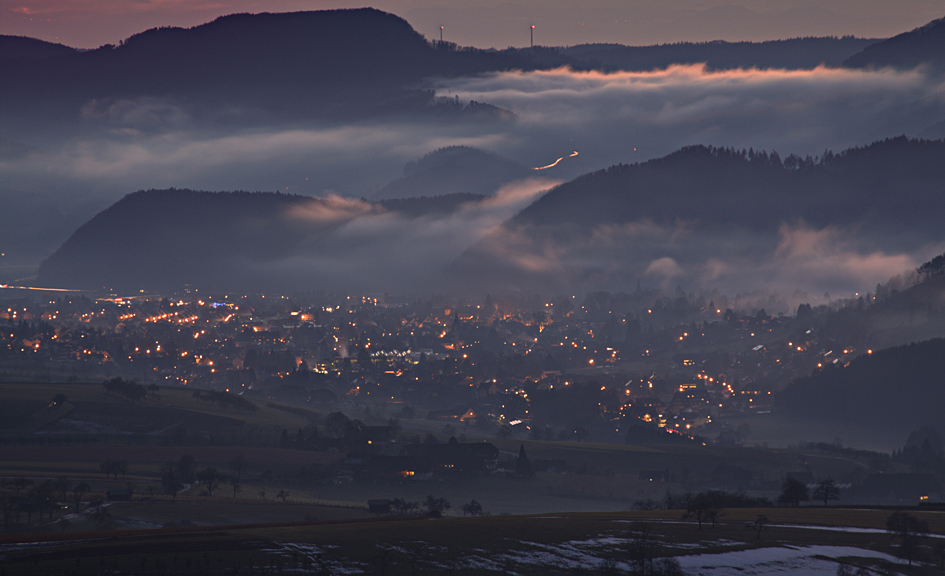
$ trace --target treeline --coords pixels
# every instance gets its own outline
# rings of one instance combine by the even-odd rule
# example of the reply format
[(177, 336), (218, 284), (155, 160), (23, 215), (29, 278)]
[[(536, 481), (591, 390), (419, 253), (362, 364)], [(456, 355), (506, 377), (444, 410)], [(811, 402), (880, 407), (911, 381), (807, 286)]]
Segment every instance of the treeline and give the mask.
[[(48, 514), (48, 519), (52, 523), (54, 513), (59, 512), (67, 501), (74, 504), (74, 509), (68, 512), (82, 511), (81, 505), (86, 501), (92, 490), (91, 486), (84, 479), (72, 484), (66, 477), (36, 481), (22, 477), (8, 478), (0, 478), (0, 513), (4, 532), (22, 531), (31, 525), (34, 513), (42, 521), (44, 514)], [(26, 516), (26, 525), (21, 524), (21, 516)]]
[(823, 64), (830, 66), (838, 66), (846, 59), (872, 44), (874, 40), (845, 36), (841, 38), (831, 37), (811, 37), (761, 42), (685, 42), (647, 46), (628, 46), (617, 44), (584, 44), (562, 49), (562, 53), (580, 62), (607, 70), (630, 70), (641, 71), (667, 67), (673, 64), (706, 64), (709, 69), (754, 68), (797, 69), (811, 69)]
[(142, 399), (146, 397), (148, 393), (147, 388), (143, 385), (138, 384), (136, 381), (126, 381), (119, 377), (107, 381), (103, 383), (103, 387), (107, 393), (126, 398), (133, 401)]
[[(865, 221), (879, 229), (893, 227), (898, 231), (907, 222), (916, 229), (940, 229), (940, 223), (927, 212), (942, 207), (941, 183), (945, 173), (945, 142), (896, 137), (835, 153), (829, 150), (818, 156), (786, 156), (763, 150), (689, 146), (664, 157), (637, 164), (621, 164), (581, 176), (548, 192), (513, 218), (511, 225), (594, 225), (638, 221), (647, 217), (657, 222), (672, 222), (687, 217), (711, 225), (736, 226), (767, 230), (796, 218), (817, 226)], [(912, 201), (904, 202), (888, 191), (910, 188)]]
[(741, 491), (733, 492), (721, 490), (707, 490), (699, 493), (688, 492), (676, 495), (668, 490), (662, 499), (647, 498), (634, 501), (631, 507), (632, 510), (693, 510), (698, 508), (719, 510), (723, 508), (753, 508), (773, 506), (772, 500), (762, 497), (752, 497)]

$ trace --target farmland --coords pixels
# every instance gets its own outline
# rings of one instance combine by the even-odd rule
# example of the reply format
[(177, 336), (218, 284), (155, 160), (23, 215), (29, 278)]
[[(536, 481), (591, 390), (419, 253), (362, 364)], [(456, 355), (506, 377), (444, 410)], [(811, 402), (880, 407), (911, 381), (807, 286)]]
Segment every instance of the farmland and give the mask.
[[(867, 457), (839, 457), (797, 450), (687, 443), (629, 444), (477, 438), (475, 429), (465, 428), (466, 442), (489, 440), (499, 451), (499, 466), (513, 462), (523, 448), (533, 462), (567, 462), (567, 470), (540, 470), (525, 478), (503, 473), (398, 482), (363, 482), (345, 475), (351, 455), (336, 449), (301, 446), (291, 438), (326, 422), (328, 411), (251, 398), (255, 410), (237, 410), (207, 402), (186, 388), (160, 389), (137, 402), (109, 394), (98, 384), (0, 384), (5, 418), (0, 452), (5, 502), (20, 502), (5, 510), (3, 574), (197, 574), (363, 573), (546, 574), (600, 573), (632, 569), (632, 549), (643, 529), (655, 557), (674, 557), (688, 573), (721, 576), (747, 570), (763, 575), (770, 567), (833, 575), (838, 562), (874, 570), (889, 566), (904, 574), (934, 574), (938, 536), (945, 533), (945, 513), (915, 510), (933, 533), (921, 549), (925, 563), (910, 567), (896, 559), (897, 545), (884, 528), (891, 511), (830, 507), (720, 509), (712, 525), (683, 520), (683, 510), (627, 511), (639, 501), (660, 502), (669, 494), (679, 495), (718, 480), (720, 470), (732, 470), (775, 481), (799, 465), (840, 478), (870, 470)], [(396, 498), (420, 504), (431, 494), (453, 504), (435, 521), (416, 511), (408, 515), (371, 514), (366, 502)], [(54, 507), (36, 508), (18, 496), (55, 482), (70, 486), (85, 482), (86, 490), (78, 495), (65, 488), (49, 497)], [(182, 470), (186, 460), (195, 471), (214, 469), (216, 485), (187, 479), (168, 492), (165, 481), (169, 470)], [(442, 433), (442, 424), (420, 418), (402, 420), (403, 437)], [(474, 500), (481, 506), (481, 515), (466, 518), (461, 506)], [(761, 528), (745, 529), (762, 514), (768, 519)], [(127, 490), (128, 498), (108, 500), (105, 495)], [(640, 473), (647, 470), (666, 474), (656, 481)], [(120, 470), (107, 470), (108, 463), (122, 462)]]
[[(173, 573), (236, 574), (323, 573), (404, 574), (424, 573), (497, 574), (509, 571), (520, 574), (571, 574), (626, 569), (633, 563), (633, 544), (644, 528), (655, 547), (655, 556), (673, 556), (689, 573), (726, 574), (736, 566), (751, 567), (757, 574), (769, 569), (834, 571), (839, 563), (876, 570), (887, 568), (909, 575), (937, 574), (937, 568), (928, 563), (910, 567), (896, 559), (896, 545), (883, 529), (888, 510), (766, 509), (769, 524), (759, 534), (744, 527), (757, 517), (758, 510), (730, 509), (716, 526), (698, 529), (695, 523), (681, 521), (679, 511), (502, 516), (468, 518), (307, 521), (276, 525), (226, 526), (139, 531), (106, 531), (73, 536), (57, 534), (46, 537), (5, 535), (5, 570), (8, 575), (76, 573), (149, 574)], [(945, 534), (945, 519), (941, 513), (914, 513), (929, 523), (933, 534)], [(929, 548), (941, 539), (932, 537)], [(25, 545), (34, 539), (47, 542)]]

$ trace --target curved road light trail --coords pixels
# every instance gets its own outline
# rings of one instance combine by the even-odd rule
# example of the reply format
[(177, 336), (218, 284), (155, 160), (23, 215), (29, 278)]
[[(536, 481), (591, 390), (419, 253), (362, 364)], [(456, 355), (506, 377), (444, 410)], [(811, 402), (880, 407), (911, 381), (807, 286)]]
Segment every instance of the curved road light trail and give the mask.
[[(533, 170), (543, 170), (551, 168), (557, 165), (564, 160), (565, 157), (560, 157), (554, 162), (548, 165), (540, 167), (533, 168)], [(566, 157), (576, 157), (579, 153), (575, 150), (573, 153)]]

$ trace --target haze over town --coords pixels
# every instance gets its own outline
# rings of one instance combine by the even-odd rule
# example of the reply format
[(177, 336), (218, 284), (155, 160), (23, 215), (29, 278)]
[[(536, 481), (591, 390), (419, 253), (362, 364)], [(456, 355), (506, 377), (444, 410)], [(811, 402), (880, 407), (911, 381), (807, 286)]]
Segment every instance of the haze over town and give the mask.
[(364, 7), (328, 2), (0, 2), (0, 550), (5, 574), (560, 573), (643, 574), (933, 574), (945, 568), (945, 449), (941, 416), (945, 409), (945, 23), (939, 2), (820, 1), (514, 2), (419, 0)]

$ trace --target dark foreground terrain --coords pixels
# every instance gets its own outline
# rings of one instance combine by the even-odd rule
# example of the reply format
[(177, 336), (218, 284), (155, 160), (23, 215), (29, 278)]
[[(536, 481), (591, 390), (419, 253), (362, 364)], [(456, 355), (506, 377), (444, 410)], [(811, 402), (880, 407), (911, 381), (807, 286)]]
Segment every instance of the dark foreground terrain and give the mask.
[(884, 529), (890, 510), (800, 509), (767, 509), (760, 524), (757, 509), (728, 509), (715, 526), (680, 521), (683, 511), (574, 514), (430, 519), (417, 517), (337, 522), (302, 522), (283, 524), (166, 529), (143, 532), (107, 531), (81, 534), (3, 535), (4, 574), (354, 574), (595, 574), (640, 573), (639, 566), (653, 566), (643, 573), (733, 574), (740, 573), (763, 574), (783, 573), (834, 574), (848, 566), (851, 573), (941, 574), (933, 554), (941, 554), (941, 534), (945, 533), (945, 519), (940, 512), (914, 511), (911, 516), (927, 523), (933, 533), (921, 541), (919, 554), (912, 566), (896, 557), (902, 553), (901, 543)]

